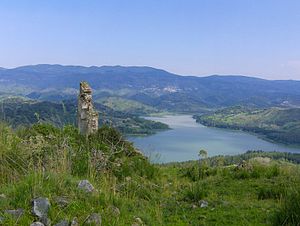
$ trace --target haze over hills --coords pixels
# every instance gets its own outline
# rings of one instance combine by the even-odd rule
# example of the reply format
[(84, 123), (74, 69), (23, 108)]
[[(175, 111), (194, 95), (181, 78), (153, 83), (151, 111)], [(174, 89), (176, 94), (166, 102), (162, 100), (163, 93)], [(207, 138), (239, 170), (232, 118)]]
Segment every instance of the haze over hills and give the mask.
[(105, 97), (119, 97), (131, 100), (163, 110), (179, 112), (198, 112), (208, 108), (213, 108), (226, 107), (240, 104), (258, 107), (281, 106), (291, 106), (295, 107), (300, 105), (300, 81), (290, 80), (266, 80), (257, 78), (241, 76), (220, 76), (216, 75), (205, 77), (183, 76), (176, 75), (163, 70), (149, 67), (133, 67), (113, 66), (91, 67), (52, 65), (42, 64), (40, 65), (25, 66), (12, 69), (0, 70), (0, 87), (3, 93), (24, 96), (34, 99), (58, 101), (57, 100), (74, 98), (76, 96), (79, 82), (83, 80), (89, 82), (94, 90), (94, 96), (95, 100)]

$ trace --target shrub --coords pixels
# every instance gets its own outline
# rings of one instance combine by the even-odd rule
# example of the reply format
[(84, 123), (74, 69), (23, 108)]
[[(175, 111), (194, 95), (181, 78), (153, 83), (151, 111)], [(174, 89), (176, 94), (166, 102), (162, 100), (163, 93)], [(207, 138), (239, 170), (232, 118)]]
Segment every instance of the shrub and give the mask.
[(277, 185), (279, 186), (267, 187), (259, 187), (257, 195), (258, 195), (258, 199), (262, 200), (267, 199), (281, 199), (282, 197), (285, 193), (285, 188), (281, 185)]
[(195, 202), (199, 201), (204, 198), (208, 195), (208, 187), (206, 183), (201, 182), (198, 182), (190, 184), (190, 186), (184, 190), (183, 191), (183, 200), (187, 201), (191, 201)]
[(216, 175), (218, 171), (218, 168), (216, 167), (210, 167), (206, 165), (200, 165), (197, 163), (182, 169), (181, 172), (183, 176), (187, 177), (193, 181), (197, 181), (201, 179), (203, 179), (207, 177)]

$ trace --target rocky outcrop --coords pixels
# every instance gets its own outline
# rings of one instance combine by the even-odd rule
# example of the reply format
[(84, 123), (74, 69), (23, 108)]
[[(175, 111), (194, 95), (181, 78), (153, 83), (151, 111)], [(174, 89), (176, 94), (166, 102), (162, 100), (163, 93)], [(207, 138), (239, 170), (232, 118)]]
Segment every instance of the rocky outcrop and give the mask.
[(78, 126), (80, 133), (84, 135), (88, 135), (94, 133), (98, 130), (98, 112), (95, 111), (93, 106), (92, 99), (92, 90), (90, 86), (89, 86), (87, 82), (81, 82), (80, 85), (80, 91), (78, 99)]

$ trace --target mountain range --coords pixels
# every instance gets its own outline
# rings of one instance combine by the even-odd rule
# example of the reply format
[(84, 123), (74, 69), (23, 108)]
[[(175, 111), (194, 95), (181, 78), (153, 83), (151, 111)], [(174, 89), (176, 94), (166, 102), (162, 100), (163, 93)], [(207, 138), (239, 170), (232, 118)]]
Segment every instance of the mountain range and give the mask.
[(94, 98), (96, 101), (109, 97), (118, 97), (117, 99), (129, 100), (146, 106), (155, 107), (156, 109), (175, 112), (200, 112), (209, 109), (213, 109), (238, 105), (244, 105), (258, 107), (283, 106), (291, 107), (296, 107), (300, 106), (300, 81), (290, 80), (266, 80), (252, 77), (228, 75), (224, 76), (214, 75), (205, 77), (187, 76), (180, 76), (163, 70), (150, 67), (141, 67), (105, 66), (97, 67), (69, 66), (40, 64), (0, 70), (0, 89), (2, 95), (16, 95), (26, 97), (32, 99), (56, 101), (67, 99), (73, 99), (77, 97), (79, 82), (85, 80), (90, 84), (94, 91)]

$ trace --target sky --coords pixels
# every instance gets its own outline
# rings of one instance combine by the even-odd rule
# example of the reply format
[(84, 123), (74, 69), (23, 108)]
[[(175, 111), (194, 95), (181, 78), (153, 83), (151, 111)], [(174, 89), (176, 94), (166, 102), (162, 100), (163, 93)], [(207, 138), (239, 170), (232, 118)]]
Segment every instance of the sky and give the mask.
[(244, 75), (272, 79), (289, 79), (300, 80), (300, 0), (294, 0), (48, 0), (0, 0), (0, 67), (11, 68), (23, 65), (47, 63), (53, 64), (94, 66), (109, 65), (123, 65), (150, 66), (167, 70), (177, 74), (203, 76), (215, 74), (226, 75)]

